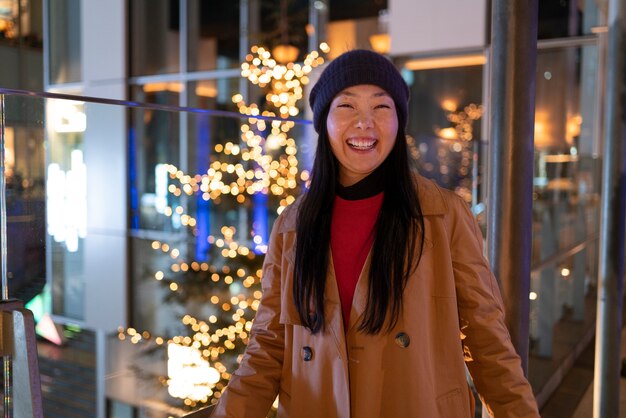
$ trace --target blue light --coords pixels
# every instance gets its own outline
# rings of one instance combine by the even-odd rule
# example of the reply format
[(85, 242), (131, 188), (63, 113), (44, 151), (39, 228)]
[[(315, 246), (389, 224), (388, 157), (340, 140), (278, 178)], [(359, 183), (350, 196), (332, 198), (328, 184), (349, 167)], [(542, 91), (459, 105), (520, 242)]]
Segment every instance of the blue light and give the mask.
[[(200, 262), (205, 262), (209, 260), (209, 253), (210, 245), (207, 239), (210, 233), (210, 215), (211, 205), (210, 201), (202, 199), (202, 191), (197, 191), (196, 202), (196, 225), (195, 248), (195, 259)], [(196, 119), (196, 171), (202, 175), (206, 174), (209, 167), (209, 152), (210, 120), (209, 115), (198, 115)]]

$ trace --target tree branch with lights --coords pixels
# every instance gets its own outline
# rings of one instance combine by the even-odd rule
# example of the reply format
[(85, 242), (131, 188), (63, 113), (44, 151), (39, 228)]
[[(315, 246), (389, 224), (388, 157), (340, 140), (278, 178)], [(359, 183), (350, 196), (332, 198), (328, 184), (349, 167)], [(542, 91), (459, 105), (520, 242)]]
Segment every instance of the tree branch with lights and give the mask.
[[(168, 290), (164, 302), (186, 304), (190, 301), (206, 305), (212, 314), (203, 319), (186, 313), (180, 320), (187, 331), (186, 335), (154, 336), (148, 331), (119, 328), (118, 338), (136, 344), (152, 344), (157, 347), (167, 347), (169, 360), (174, 357), (182, 359), (178, 366), (168, 367), (168, 378), (161, 378), (171, 396), (182, 399), (187, 408), (216, 402), (234, 370), (247, 343), (253, 319), (261, 297), (261, 270), (266, 247), (265, 238), (256, 233), (238, 234), (235, 226), (223, 225), (218, 236), (210, 235), (206, 238), (208, 247), (205, 261), (187, 260), (173, 244), (156, 240), (151, 243), (152, 249), (168, 258), (169, 266), (150, 274)], [(317, 51), (310, 52), (302, 63), (279, 63), (266, 48), (254, 46), (241, 66), (241, 75), (265, 91), (266, 104), (260, 105), (254, 103), (246, 104), (241, 93), (231, 97), (244, 117), (239, 138), (215, 144), (209, 167), (205, 173), (189, 175), (170, 163), (165, 166), (168, 174), (167, 192), (173, 197), (191, 197), (227, 207), (252, 209), (257, 203), (255, 196), (264, 196), (266, 204), (280, 214), (285, 207), (294, 202), (309, 178), (309, 173), (299, 167), (297, 142), (290, 133), (296, 122), (288, 119), (299, 114), (298, 102), (303, 98), (303, 88), (309, 81), (310, 72), (325, 61)], [(182, 203), (164, 207), (164, 215), (176, 218), (194, 237), (198, 237), (197, 220)], [(319, 46), (323, 53), (328, 53), (328, 46), (324, 44)], [(248, 237), (240, 242), (234, 238)]]

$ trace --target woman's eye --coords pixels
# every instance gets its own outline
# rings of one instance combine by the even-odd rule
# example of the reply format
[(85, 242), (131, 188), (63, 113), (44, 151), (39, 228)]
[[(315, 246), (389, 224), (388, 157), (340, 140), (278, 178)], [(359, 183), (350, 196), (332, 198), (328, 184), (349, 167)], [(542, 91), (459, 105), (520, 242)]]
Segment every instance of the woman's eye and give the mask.
[(344, 108), (352, 108), (353, 106), (351, 104), (347, 103), (341, 103), (337, 105), (337, 107)]
[(392, 107), (388, 104), (380, 104), (375, 107), (376, 108), (390, 109)]

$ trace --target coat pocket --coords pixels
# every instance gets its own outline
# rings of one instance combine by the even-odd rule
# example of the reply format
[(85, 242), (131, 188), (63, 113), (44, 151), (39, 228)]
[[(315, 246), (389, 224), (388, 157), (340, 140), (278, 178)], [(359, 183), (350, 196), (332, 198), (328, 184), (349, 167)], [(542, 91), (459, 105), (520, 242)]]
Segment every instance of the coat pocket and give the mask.
[(436, 401), (438, 413), (440, 418), (457, 417), (464, 417), (471, 418), (470, 407), (466, 392), (459, 388), (456, 388), (438, 397)]

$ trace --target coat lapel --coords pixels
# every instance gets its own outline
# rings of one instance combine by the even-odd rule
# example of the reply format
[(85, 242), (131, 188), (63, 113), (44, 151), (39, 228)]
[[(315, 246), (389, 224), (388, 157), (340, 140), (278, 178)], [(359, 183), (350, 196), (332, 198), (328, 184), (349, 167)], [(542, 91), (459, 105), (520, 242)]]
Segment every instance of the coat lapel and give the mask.
[(368, 282), (369, 270), (371, 253), (371, 249), (366, 259), (358, 280), (353, 298), (349, 321), (348, 332), (353, 332), (361, 321), (363, 315), (365, 311), (367, 303), (369, 285)]
[(341, 304), (332, 257), (332, 254), (329, 250), (329, 264), (325, 287), (325, 318), (327, 330), (332, 336), (343, 363), (345, 375), (348, 376), (348, 361), (346, 341), (346, 335), (344, 329)]

